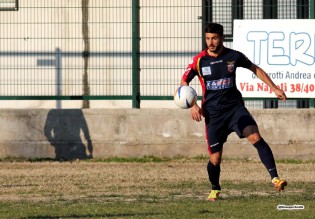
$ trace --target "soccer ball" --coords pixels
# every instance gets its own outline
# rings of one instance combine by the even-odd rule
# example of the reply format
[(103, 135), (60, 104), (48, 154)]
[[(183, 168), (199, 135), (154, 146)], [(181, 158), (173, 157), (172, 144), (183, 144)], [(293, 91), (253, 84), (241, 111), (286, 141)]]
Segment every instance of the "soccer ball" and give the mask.
[(174, 100), (177, 106), (183, 109), (187, 109), (190, 108), (196, 103), (197, 99), (197, 94), (195, 90), (191, 87), (186, 85), (184, 86), (180, 86), (180, 87), (176, 89), (174, 96)]

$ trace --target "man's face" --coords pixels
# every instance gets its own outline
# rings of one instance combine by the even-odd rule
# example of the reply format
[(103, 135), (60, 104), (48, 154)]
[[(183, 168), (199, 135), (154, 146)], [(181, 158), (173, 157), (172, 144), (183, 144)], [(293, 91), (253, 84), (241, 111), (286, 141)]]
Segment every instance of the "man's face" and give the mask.
[(217, 53), (219, 50), (223, 45), (223, 41), (224, 37), (219, 35), (220, 34), (214, 33), (206, 33), (205, 36), (206, 43), (208, 48), (210, 52), (215, 53)]

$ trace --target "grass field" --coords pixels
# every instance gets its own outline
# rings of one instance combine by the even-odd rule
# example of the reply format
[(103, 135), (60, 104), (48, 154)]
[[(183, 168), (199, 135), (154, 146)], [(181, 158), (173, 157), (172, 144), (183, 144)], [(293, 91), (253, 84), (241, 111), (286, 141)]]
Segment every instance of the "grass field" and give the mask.
[[(207, 159), (158, 159), (154, 158), (134, 159), (114, 159), (108, 160), (68, 162), (42, 161), (0, 161), (0, 218), (314, 218), (315, 212), (315, 162), (289, 161), (282, 161), (277, 163), (280, 176), (287, 179), (289, 184), (284, 192), (278, 193), (272, 186), (268, 175), (262, 164), (258, 161), (238, 160), (224, 160), (221, 167), (222, 191), (222, 199), (215, 203), (206, 201), (210, 188), (206, 171)], [(277, 205), (303, 205), (305, 210), (277, 210)]]

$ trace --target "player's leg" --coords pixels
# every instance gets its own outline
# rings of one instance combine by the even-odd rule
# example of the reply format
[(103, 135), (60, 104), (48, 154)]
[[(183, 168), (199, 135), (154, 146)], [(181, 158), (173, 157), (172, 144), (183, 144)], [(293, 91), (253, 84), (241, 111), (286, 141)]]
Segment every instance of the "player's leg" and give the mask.
[(211, 181), (212, 189), (217, 190), (221, 190), (220, 183), (219, 184), (220, 175), (220, 171), (221, 171), (220, 167), (222, 155), (222, 151), (221, 151), (210, 154), (210, 157), (207, 166), (207, 170), (209, 178), (210, 183)]
[(218, 117), (211, 119), (211, 123), (209, 118), (205, 117), (206, 124), (205, 126), (206, 138), (208, 146), (209, 160), (207, 165), (207, 169), (209, 180), (211, 184), (211, 191), (208, 197), (208, 201), (216, 201), (218, 198), (221, 191), (220, 180), (220, 174), (221, 170), (220, 166), (222, 157), (223, 149), (223, 144), (226, 140), (228, 134), (227, 129), (223, 123), (222, 124), (222, 119)]
[(251, 126), (247, 127), (247, 131), (244, 132), (244, 136), (248, 137), (247, 138), (253, 145), (257, 150), (261, 161), (264, 165), (269, 173), (273, 183), (275, 187), (278, 191), (284, 190), (284, 188), (287, 184), (288, 183), (284, 180), (280, 180), (278, 175), (274, 157), (272, 151), (270, 147), (264, 140), (260, 135), (258, 131), (251, 134), (248, 135), (245, 133), (251, 129), (256, 129), (258, 130), (258, 127), (249, 127)]
[[(271, 149), (269, 146), (260, 135), (261, 134), (257, 131), (254, 130), (259, 130), (257, 126), (250, 127), (252, 126), (247, 126), (243, 133), (243, 134), (253, 146), (257, 149), (261, 162), (263, 163), (270, 175), (271, 179), (278, 176), (277, 170), (273, 154)], [(253, 132), (247, 133), (245, 132), (249, 132), (252, 128)]]
[(210, 154), (209, 160), (207, 165), (207, 169), (209, 180), (211, 184), (211, 191), (208, 197), (208, 200), (211, 201), (217, 201), (221, 192), (220, 179), (220, 175), (221, 169), (220, 167), (222, 155), (222, 151), (221, 151)]
[(278, 191), (283, 190), (285, 185), (287, 185), (286, 181), (279, 179), (275, 162), (273, 154), (271, 149), (261, 136), (258, 128), (257, 124), (254, 119), (245, 107), (239, 109), (235, 114), (234, 120), (236, 121), (236, 126), (235, 124), (233, 128), (240, 137), (246, 137), (253, 146), (257, 149), (261, 162), (263, 163), (271, 177), (272, 182)]

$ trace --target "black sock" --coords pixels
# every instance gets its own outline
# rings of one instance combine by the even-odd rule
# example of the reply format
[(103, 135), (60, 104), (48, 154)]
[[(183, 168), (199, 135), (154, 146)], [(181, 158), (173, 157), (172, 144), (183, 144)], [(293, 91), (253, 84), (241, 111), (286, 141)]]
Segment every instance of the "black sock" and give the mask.
[(212, 190), (221, 190), (220, 183), (219, 185), (220, 169), (220, 165), (214, 166), (216, 165), (213, 165), (209, 160), (207, 167), (207, 168), (209, 179), (212, 185)]
[(274, 177), (278, 177), (276, 166), (273, 154), (269, 146), (264, 140), (262, 137), (260, 140), (253, 145), (258, 151), (259, 156), (261, 161), (264, 165), (268, 171), (272, 180)]

